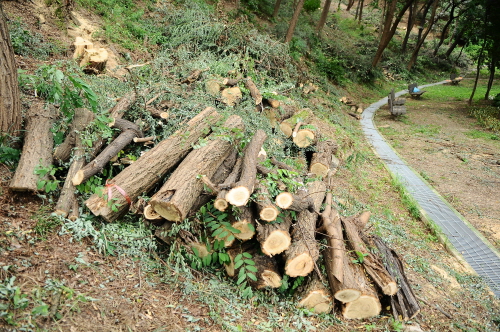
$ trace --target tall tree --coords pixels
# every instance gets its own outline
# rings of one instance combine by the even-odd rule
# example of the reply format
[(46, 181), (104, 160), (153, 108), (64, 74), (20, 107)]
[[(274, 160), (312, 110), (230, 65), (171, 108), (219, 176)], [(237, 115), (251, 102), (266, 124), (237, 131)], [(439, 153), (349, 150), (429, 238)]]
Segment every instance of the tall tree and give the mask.
[[(450, 7), (449, 11), (450, 11), (448, 19), (444, 26), (443, 26), (439, 41), (434, 50), (433, 56), (436, 56), (440, 47), (443, 43), (448, 33), (448, 30), (452, 23), (464, 13), (468, 8), (467, 3), (470, 3), (466, 0), (451, 0)], [(455, 12), (458, 8), (458, 13), (455, 14)], [(460, 5), (465, 4), (464, 7)]]
[(404, 39), (402, 44), (401, 51), (402, 53), (406, 53), (409, 37), (410, 35), (416, 20), (417, 8), (419, 1), (415, 0), (411, 6), (409, 8), (409, 12), (406, 31)]
[(326, 20), (328, 16), (332, 0), (326, 0), (324, 4), (324, 5), (321, 16), (316, 29), (318, 33), (322, 30), (326, 22)]
[(377, 51), (372, 62), (373, 67), (377, 66), (382, 58), (383, 53), (385, 49), (388, 45), (395, 33), (398, 25), (401, 20), (411, 4), (417, 0), (406, 0), (396, 16), (395, 13), (397, 6), (398, 0), (391, 0), (388, 6), (386, 5), (385, 15), (382, 33), (380, 39)]
[(291, 21), (289, 26), (285, 40), (286, 43), (290, 42), (293, 36), (294, 32), (300, 13), (302, 10), (305, 0), (299, 0), (296, 7)]
[(0, 135), (8, 134), (17, 135), (21, 125), (21, 108), (18, 83), (17, 72), (13, 50), (6, 22), (7, 20), (3, 12), (1, 1), (0, 2)]
[(408, 71), (409, 69), (410, 71), (415, 64), (416, 63), (419, 52), (427, 36), (433, 27), (436, 20), (436, 13), (439, 2), (439, 0), (434, 0), (434, 2), (432, 8), (431, 16), (429, 20), (428, 25), (423, 34), (417, 43), (415, 47), (407, 67)]

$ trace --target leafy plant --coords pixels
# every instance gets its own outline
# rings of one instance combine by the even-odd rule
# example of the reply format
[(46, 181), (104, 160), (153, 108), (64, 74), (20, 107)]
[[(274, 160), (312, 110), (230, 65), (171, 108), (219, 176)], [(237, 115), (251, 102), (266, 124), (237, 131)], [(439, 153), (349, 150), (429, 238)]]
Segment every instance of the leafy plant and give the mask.
[(252, 288), (248, 285), (248, 279), (255, 281), (257, 281), (257, 278), (255, 274), (259, 270), (255, 266), (255, 262), (251, 259), (252, 255), (248, 252), (244, 252), (237, 255), (234, 259), (235, 267), (234, 265), (235, 271), (239, 269), (237, 283), (243, 290), (242, 296), (245, 298), (250, 298), (253, 294)]
[(48, 193), (52, 192), (58, 189), (60, 181), (55, 178), (55, 173), (61, 169), (52, 165), (45, 167), (41, 166), (43, 165), (38, 165), (34, 172), (37, 175), (41, 178), (46, 177), (50, 179), (41, 179), (37, 181), (37, 189), (42, 190)]
[(0, 145), (0, 163), (4, 163), (11, 166), (15, 164), (19, 161), (21, 151), (20, 150), (5, 146)]
[(18, 19), (14, 20), (10, 20), (7, 22), (9, 30), (9, 33), (13, 48), (15, 54), (26, 56), (32, 56), (38, 59), (45, 59), (49, 56), (61, 52), (62, 48), (53, 43), (48, 43), (43, 40), (43, 36), (38, 33), (30, 31), (27, 26)]
[(357, 258), (352, 260), (352, 263), (357, 264), (362, 264), (364, 261), (365, 257), (366, 257), (370, 254), (366, 253), (366, 254), (363, 253), (358, 251), (354, 251), (355, 255), (356, 253)]
[(235, 239), (234, 234), (240, 233), (241, 231), (233, 227), (230, 222), (226, 221), (229, 215), (214, 208), (212, 203), (210, 203), (200, 208), (198, 216), (204, 222), (211, 232), (211, 236), (217, 240), (224, 242), (230, 242)]

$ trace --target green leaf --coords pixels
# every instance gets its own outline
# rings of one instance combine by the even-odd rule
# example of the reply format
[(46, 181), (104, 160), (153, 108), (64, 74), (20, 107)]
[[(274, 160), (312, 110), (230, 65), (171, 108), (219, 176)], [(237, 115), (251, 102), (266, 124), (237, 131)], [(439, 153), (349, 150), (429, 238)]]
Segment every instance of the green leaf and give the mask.
[(47, 181), (43, 180), (39, 180), (41, 181), (37, 181), (37, 190), (42, 190), (44, 188)]
[(235, 264), (234, 268), (236, 269), (240, 268), (243, 264), (244, 263), (243, 260), (238, 260)]
[(247, 225), (248, 229), (252, 232), (255, 232), (255, 228), (254, 225), (250, 224)]
[(221, 237), (223, 236), (219, 236), (224, 230), (223, 228), (219, 228), (215, 230), (212, 234), (213, 237)]
[(240, 284), (244, 281), (246, 280), (246, 275), (242, 275), (242, 277), (241, 275), (237, 281), (238, 286)]
[(257, 276), (256, 278), (255, 274), (251, 273), (247, 273), (248, 278), (253, 279), (251, 280), (257, 281)]
[(234, 235), (229, 235), (226, 239), (227, 242), (231, 242), (235, 239)]
[(246, 266), (246, 269), (251, 272), (257, 273), (258, 271), (258, 269), (254, 266), (248, 265), (250, 266)]
[(200, 254), (198, 249), (194, 246), (192, 247), (191, 248), (196, 256), (199, 257), (200, 257)]
[(244, 262), (249, 265), (253, 265), (251, 266), (255, 265), (255, 262), (254, 261), (249, 259), (245, 259)]
[(233, 259), (236, 261), (237, 261), (241, 260), (242, 256), (241, 252), (240, 254), (239, 254)]
[(224, 219), (228, 216), (226, 215), (228, 214), (224, 213), (217, 217), (217, 221), (218, 219), (219, 221)]
[(47, 305), (40, 305), (35, 307), (34, 307), (32, 311), (32, 314), (36, 316), (37, 315), (44, 316), (48, 315), (49, 311), (49, 306)]
[(247, 258), (252, 258), (252, 255), (249, 253), (245, 252), (241, 254), (243, 255), (243, 256)]

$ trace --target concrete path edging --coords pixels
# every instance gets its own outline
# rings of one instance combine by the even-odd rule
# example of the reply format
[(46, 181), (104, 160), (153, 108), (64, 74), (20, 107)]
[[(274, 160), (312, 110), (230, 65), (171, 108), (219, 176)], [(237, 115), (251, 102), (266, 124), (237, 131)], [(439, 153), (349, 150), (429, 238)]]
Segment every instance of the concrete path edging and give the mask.
[[(365, 136), (372, 146), (376, 153), (384, 162), (390, 173), (400, 179), (405, 188), (423, 211), (428, 223), (436, 224), (442, 237), (444, 236), (445, 246), (450, 250), (462, 256), (464, 261), (480, 276), (485, 280), (496, 296), (500, 298), (500, 253), (456, 210), (402, 159), (378, 131), (373, 121), (374, 113), (389, 101), (387, 97), (372, 104), (364, 110), (360, 123)], [(448, 81), (442, 81), (436, 83), (419, 86), (423, 88), (443, 84)], [(408, 90), (403, 90), (396, 93), (396, 97), (406, 94)]]

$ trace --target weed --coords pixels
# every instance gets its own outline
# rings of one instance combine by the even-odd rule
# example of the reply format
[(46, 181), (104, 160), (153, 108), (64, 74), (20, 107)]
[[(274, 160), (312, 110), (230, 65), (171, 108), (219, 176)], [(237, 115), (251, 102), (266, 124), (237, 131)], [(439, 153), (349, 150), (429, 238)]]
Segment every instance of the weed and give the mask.
[(55, 178), (55, 173), (61, 169), (52, 165), (45, 167), (41, 166), (43, 165), (38, 165), (35, 169), (34, 174), (38, 175), (41, 178), (37, 182), (37, 189), (45, 191), (47, 193), (55, 192), (58, 188), (60, 181)]
[(394, 176), (392, 176), (391, 183), (394, 188), (399, 192), (402, 202), (408, 210), (408, 211), (413, 218), (418, 219), (421, 217), (420, 210), (417, 203), (411, 195), (410, 195), (405, 187), (401, 181), (401, 180)]
[(40, 236), (42, 240), (46, 240), (49, 234), (51, 234), (55, 229), (59, 227), (62, 223), (61, 219), (56, 217), (57, 216), (52, 215), (51, 206), (41, 206), (38, 212), (31, 217), (31, 219), (36, 220), (36, 224), (33, 230)]
[(17, 19), (8, 21), (9, 33), (15, 55), (16, 54), (24, 56), (31, 56), (37, 59), (45, 60), (50, 56), (62, 52), (62, 49), (54, 43), (48, 43), (43, 40), (43, 36), (37, 33), (31, 32), (24, 23)]
[(486, 132), (478, 130), (471, 130), (467, 132), (466, 131), (465, 135), (472, 138), (476, 139), (478, 138), (494, 140), (500, 140), (500, 136), (499, 135)]

